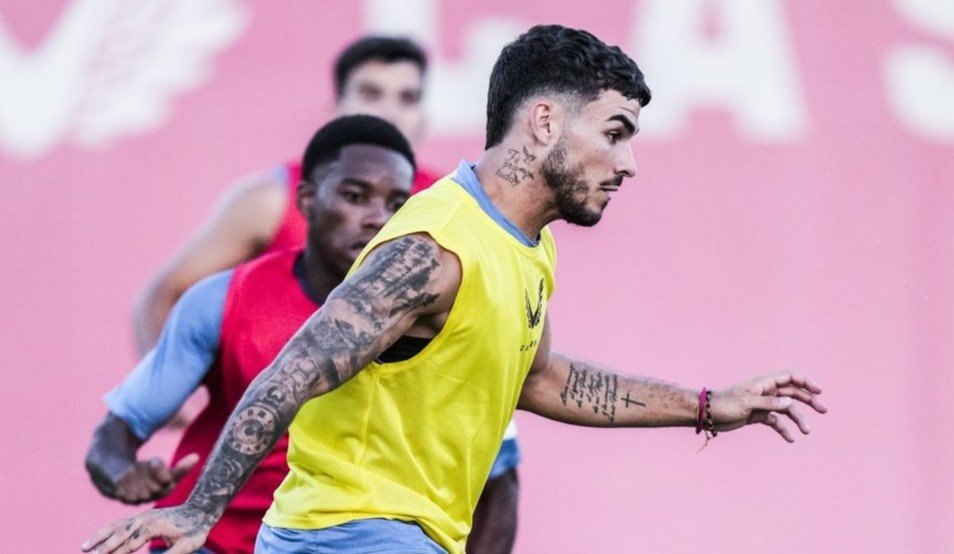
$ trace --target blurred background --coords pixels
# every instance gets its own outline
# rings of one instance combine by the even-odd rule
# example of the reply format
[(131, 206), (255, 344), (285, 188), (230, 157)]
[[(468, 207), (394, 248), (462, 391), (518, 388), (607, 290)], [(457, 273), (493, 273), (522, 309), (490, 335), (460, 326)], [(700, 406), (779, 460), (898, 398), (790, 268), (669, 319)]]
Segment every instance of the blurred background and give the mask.
[[(553, 225), (560, 251), (557, 292), (550, 307), (557, 347), (626, 370), (692, 386), (722, 387), (758, 374), (792, 367), (821, 382), (830, 414), (811, 417), (813, 434), (790, 446), (767, 428), (721, 435), (699, 454), (702, 441), (690, 430), (587, 430), (518, 414), (524, 456), (517, 552), (954, 553), (954, 432), (950, 423), (954, 393), (954, 2), (947, 0), (801, 2), (776, 0), (484, 1), (471, 3), (430, 0), (283, 3), (235, 0), (3, 0), (0, 4), (0, 449), (0, 552), (71, 552), (101, 524), (137, 511), (100, 498), (82, 467), (93, 428), (106, 411), (100, 399), (135, 363), (130, 314), (135, 294), (207, 214), (213, 202), (235, 178), (294, 158), (333, 109), (331, 65), (339, 49), (365, 32), (411, 34), (427, 46), (432, 62), (427, 102), (431, 122), (418, 159), (444, 174), (482, 151), (486, 78), (502, 45), (533, 24), (554, 22), (589, 30), (637, 59), (654, 94), (633, 145), (640, 171), (623, 188), (595, 230)], [(169, 455), (176, 435), (162, 434), (145, 451)]]

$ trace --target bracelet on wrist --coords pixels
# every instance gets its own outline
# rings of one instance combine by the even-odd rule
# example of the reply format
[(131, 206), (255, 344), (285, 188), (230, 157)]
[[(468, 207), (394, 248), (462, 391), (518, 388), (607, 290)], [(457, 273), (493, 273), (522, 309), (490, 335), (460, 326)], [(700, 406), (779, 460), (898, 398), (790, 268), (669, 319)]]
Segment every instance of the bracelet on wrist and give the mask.
[(700, 392), (698, 399), (698, 405), (696, 427), (696, 434), (705, 432), (706, 442), (703, 447), (713, 438), (718, 434), (714, 427), (714, 423), (711, 412), (712, 391), (705, 387), (703, 387)]

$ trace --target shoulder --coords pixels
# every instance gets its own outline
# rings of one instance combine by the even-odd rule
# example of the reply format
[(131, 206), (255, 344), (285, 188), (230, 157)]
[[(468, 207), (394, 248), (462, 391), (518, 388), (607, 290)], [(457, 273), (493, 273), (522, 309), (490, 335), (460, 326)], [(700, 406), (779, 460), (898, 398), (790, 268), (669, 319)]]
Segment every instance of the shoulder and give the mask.
[(270, 169), (244, 176), (233, 183), (223, 196), (223, 203), (240, 213), (261, 214), (272, 213), (281, 214), (284, 210), (292, 190), (288, 185), (287, 168), (283, 166), (277, 166)]
[(236, 181), (222, 194), (217, 202), (210, 224), (213, 233), (225, 241), (226, 247), (238, 244), (247, 245), (254, 252), (271, 242), (285, 215), (293, 192), (276, 169), (273, 168), (244, 176)]
[(430, 235), (424, 232), (419, 232), (398, 236), (379, 244), (369, 251), (362, 266), (374, 267), (376, 272), (382, 272), (398, 276), (429, 275), (435, 271), (444, 267), (451, 268), (456, 264), (459, 269), (459, 264), (455, 254), (444, 247)]
[(367, 253), (362, 263), (347, 281), (356, 289), (371, 294), (393, 295), (414, 298), (418, 308), (427, 308), (423, 312), (449, 310), (460, 284), (462, 272), (460, 261), (455, 253), (445, 248), (427, 233), (414, 233), (400, 236), (379, 244)]

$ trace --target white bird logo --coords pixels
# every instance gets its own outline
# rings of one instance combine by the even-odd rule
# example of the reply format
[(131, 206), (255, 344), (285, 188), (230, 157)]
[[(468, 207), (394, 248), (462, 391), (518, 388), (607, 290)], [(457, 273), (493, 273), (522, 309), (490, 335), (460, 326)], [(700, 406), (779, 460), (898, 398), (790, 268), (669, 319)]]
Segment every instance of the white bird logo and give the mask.
[(236, 0), (73, 0), (42, 44), (33, 52), (24, 52), (0, 21), (0, 147), (21, 158), (38, 158), (65, 141), (97, 148), (109, 147), (118, 137), (157, 128), (167, 117), (172, 96), (199, 85), (207, 74), (210, 58), (237, 38), (245, 26), (248, 16)]

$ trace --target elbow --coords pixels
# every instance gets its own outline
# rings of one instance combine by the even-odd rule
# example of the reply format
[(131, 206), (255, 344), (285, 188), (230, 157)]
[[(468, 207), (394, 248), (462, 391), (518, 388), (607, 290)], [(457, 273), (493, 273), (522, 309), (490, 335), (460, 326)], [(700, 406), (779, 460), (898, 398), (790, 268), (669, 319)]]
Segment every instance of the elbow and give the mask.
[(152, 314), (164, 309), (167, 314), (177, 299), (185, 290), (177, 286), (169, 275), (161, 274), (150, 280), (147, 284), (139, 293), (134, 302), (134, 316), (137, 320), (146, 319)]
[(533, 413), (538, 413), (536, 407), (536, 403), (534, 400), (534, 392), (531, 387), (529, 388), (525, 385), (518, 399), (516, 409)]
[(157, 343), (164, 324), (176, 301), (184, 292), (183, 288), (176, 285), (168, 276), (160, 275), (151, 281), (147, 285), (136, 297), (133, 307), (133, 326), (135, 334), (136, 345), (139, 355), (144, 355)]

